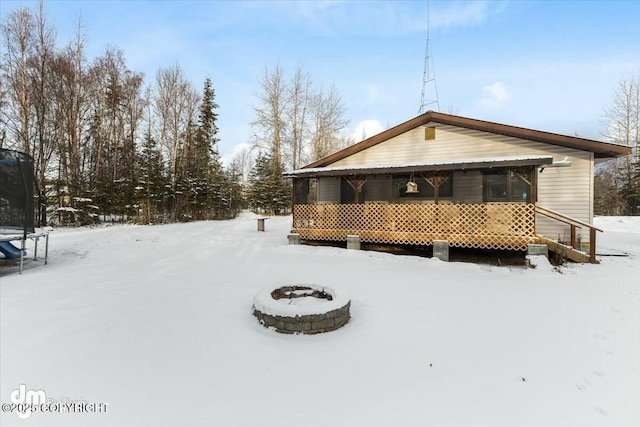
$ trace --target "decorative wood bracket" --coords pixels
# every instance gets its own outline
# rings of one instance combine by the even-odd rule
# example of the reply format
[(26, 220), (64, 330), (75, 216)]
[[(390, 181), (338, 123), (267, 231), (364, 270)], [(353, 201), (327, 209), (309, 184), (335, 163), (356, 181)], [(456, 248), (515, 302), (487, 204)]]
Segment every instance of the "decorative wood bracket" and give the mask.
[(359, 203), (360, 195), (363, 187), (366, 182), (366, 178), (359, 176), (354, 176), (356, 177), (348, 178), (344, 178), (347, 183), (353, 188), (354, 192), (354, 201), (355, 203)]

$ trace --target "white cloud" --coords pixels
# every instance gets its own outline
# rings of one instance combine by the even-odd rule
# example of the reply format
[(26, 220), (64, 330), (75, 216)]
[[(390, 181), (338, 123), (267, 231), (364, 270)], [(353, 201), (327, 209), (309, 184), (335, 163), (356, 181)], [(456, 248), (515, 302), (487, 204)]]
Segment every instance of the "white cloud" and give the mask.
[(231, 149), (230, 152), (222, 154), (220, 158), (221, 162), (224, 166), (229, 166), (237, 155), (241, 153), (244, 150), (251, 150), (252, 145), (248, 143), (242, 143), (234, 145)]
[[(325, 36), (334, 36), (338, 34), (394, 34), (423, 33), (427, 27), (427, 11), (426, 2), (308, 1), (294, 2), (265, 1), (248, 3), (252, 8), (276, 14), (294, 24), (301, 25), (304, 31)], [(429, 20), (432, 28), (441, 28), (464, 27), (482, 24), (508, 7), (508, 2), (499, 2), (484, 0), (462, 1), (436, 2), (431, 5)]]
[(476, 25), (483, 23), (492, 15), (499, 13), (506, 7), (506, 4), (501, 2), (474, 1), (472, 2), (460, 2), (444, 3), (448, 6), (442, 9), (432, 8), (430, 21), (433, 27), (442, 27), (446, 28), (453, 27), (460, 27)]
[(481, 106), (492, 108), (497, 108), (503, 105), (510, 100), (511, 96), (511, 92), (510, 91), (503, 82), (499, 81), (492, 84), (483, 87), (484, 98), (480, 102)]
[(355, 127), (351, 133), (351, 137), (354, 142), (359, 142), (370, 137), (379, 133), (385, 130), (385, 129), (379, 121), (374, 119), (370, 119), (368, 120), (360, 121)]

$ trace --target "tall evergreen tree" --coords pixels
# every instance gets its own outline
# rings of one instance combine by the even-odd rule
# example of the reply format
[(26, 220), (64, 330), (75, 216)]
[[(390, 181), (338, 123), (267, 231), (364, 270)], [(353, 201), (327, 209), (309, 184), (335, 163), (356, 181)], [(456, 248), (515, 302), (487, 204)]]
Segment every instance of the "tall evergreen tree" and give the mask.
[(186, 172), (187, 185), (189, 189), (189, 200), (193, 217), (199, 219), (224, 218), (223, 190), (224, 178), (218, 151), (217, 144), (219, 142), (217, 122), (218, 115), (215, 110), (219, 107), (215, 100), (215, 92), (212, 86), (211, 79), (207, 78), (204, 83), (202, 98), (199, 108), (198, 121), (193, 134), (193, 140), (188, 149)]
[(279, 215), (287, 212), (290, 206), (292, 189), (290, 183), (282, 177), (282, 174), (280, 169), (273, 160), (270, 155), (259, 154), (254, 167), (249, 175), (247, 200), (251, 209), (256, 212)]
[(142, 215), (141, 222), (145, 223), (164, 222), (164, 215), (166, 207), (167, 191), (169, 182), (165, 175), (160, 150), (156, 141), (148, 133), (145, 137), (140, 154), (138, 158), (138, 171), (139, 171), (137, 191), (138, 199), (138, 204)]
[(239, 214), (244, 205), (244, 201), (242, 181), (242, 173), (235, 163), (230, 167), (224, 170), (223, 192), (222, 197), (223, 211), (223, 215), (221, 219), (233, 218)]
[(622, 177), (623, 181), (620, 191), (621, 196), (624, 198), (626, 206), (625, 214), (630, 215), (640, 215), (640, 162), (634, 158), (630, 163), (629, 167), (624, 169), (621, 168), (620, 173)]

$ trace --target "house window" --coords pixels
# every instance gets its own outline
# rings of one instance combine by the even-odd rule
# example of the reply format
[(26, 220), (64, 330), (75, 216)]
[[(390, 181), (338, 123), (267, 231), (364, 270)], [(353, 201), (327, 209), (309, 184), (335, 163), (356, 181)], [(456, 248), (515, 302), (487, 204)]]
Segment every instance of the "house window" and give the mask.
[[(418, 193), (406, 193), (406, 184), (411, 179), (411, 175), (401, 175), (393, 177), (393, 189), (395, 197), (402, 199), (409, 198), (424, 199), (435, 198), (435, 188), (430, 184), (420, 175), (415, 175), (415, 181), (418, 185)], [(446, 180), (439, 185), (438, 198), (444, 198), (453, 197), (453, 174), (449, 174)]]
[(504, 170), (502, 171), (490, 172), (484, 173), (483, 186), (483, 202), (530, 202), (531, 198), (530, 171)]

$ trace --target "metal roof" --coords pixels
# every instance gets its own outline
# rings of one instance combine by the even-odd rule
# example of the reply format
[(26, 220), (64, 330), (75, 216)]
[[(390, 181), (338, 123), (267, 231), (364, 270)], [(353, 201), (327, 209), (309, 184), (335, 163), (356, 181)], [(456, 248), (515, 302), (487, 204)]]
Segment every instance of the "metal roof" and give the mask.
[(482, 158), (474, 158), (420, 163), (388, 164), (360, 166), (352, 166), (304, 168), (284, 173), (285, 177), (311, 177), (334, 176), (366, 175), (377, 174), (397, 174), (419, 172), (456, 171), (531, 166), (551, 165), (554, 161), (552, 156), (533, 156), (517, 156)]

